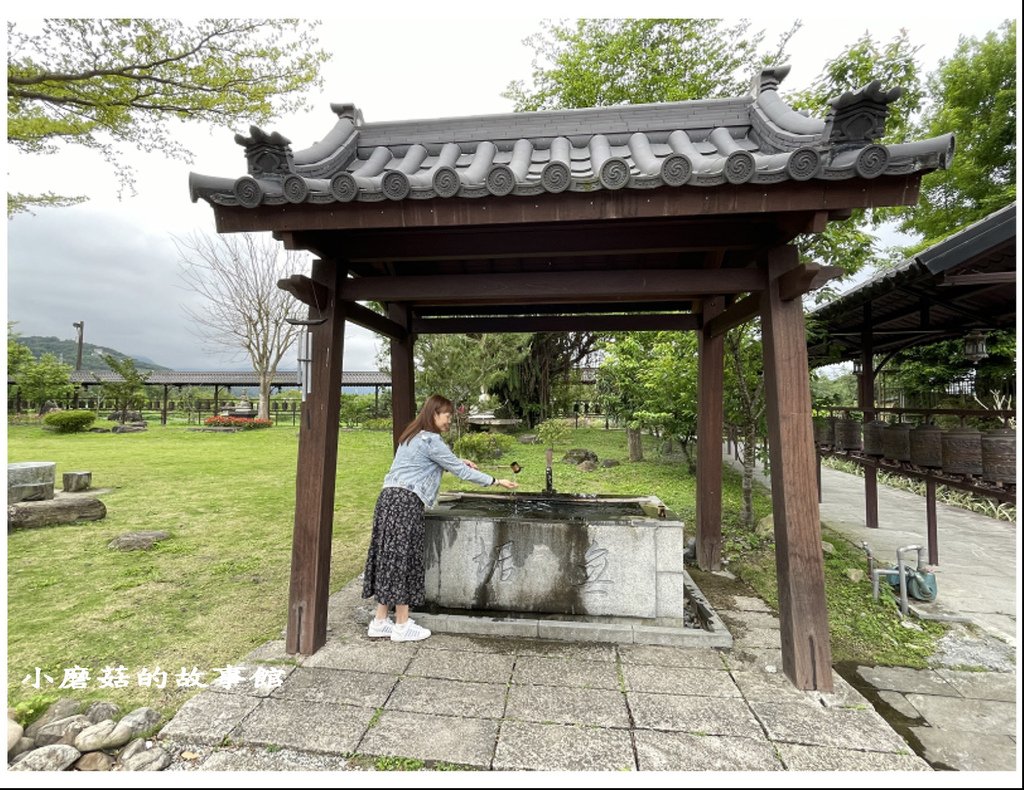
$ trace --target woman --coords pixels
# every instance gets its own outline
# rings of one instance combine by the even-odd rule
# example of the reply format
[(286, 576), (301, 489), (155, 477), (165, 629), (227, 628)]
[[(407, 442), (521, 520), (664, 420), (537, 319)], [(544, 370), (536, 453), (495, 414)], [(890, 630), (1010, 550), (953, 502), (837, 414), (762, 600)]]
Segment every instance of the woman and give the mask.
[[(453, 402), (436, 393), (429, 397), (418, 415), (402, 432), (395, 457), (376, 504), (371, 539), (364, 574), (362, 597), (377, 599), (375, 618), (367, 628), (369, 637), (389, 637), (393, 641), (417, 641), (430, 637), (431, 631), (418, 625), (408, 617), (410, 606), (421, 605), (425, 600), (424, 536), (424, 507), (433, 505), (439, 490), (444, 469), (465, 480), (485, 486), (499, 485), (507, 489), (516, 489), (517, 483), (481, 472), (472, 461), (458, 459), (439, 435), (448, 431), (453, 411)], [(388, 617), (389, 606), (395, 607), (395, 621)]]

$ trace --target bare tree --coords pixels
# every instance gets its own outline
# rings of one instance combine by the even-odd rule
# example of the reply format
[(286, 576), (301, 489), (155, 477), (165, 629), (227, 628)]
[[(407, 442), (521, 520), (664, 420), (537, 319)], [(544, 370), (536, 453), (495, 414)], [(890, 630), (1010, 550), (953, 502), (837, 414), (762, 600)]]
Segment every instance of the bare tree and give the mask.
[(194, 233), (184, 238), (174, 238), (182, 263), (180, 275), (187, 288), (200, 295), (206, 303), (202, 310), (184, 308), (195, 324), (195, 332), (212, 344), (240, 349), (248, 355), (259, 382), (258, 418), (268, 419), (271, 383), (281, 359), (293, 344), (301, 328), (287, 323), (285, 318), (297, 308), (293, 297), (277, 287), (277, 280), (306, 271), (307, 265), (301, 254), (286, 251), (267, 234), (244, 234), (221, 236)]

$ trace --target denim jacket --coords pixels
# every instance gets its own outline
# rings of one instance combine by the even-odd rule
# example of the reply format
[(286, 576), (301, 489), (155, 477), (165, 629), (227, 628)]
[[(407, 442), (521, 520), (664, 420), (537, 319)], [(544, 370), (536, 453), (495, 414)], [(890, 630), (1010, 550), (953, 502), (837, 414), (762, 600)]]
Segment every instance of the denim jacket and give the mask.
[(398, 487), (413, 491), (428, 508), (433, 505), (439, 492), (442, 474), (446, 470), (465, 480), (484, 486), (492, 485), (495, 478), (489, 474), (471, 468), (453, 453), (438, 433), (422, 430), (398, 447), (390, 470), (384, 479), (383, 487)]

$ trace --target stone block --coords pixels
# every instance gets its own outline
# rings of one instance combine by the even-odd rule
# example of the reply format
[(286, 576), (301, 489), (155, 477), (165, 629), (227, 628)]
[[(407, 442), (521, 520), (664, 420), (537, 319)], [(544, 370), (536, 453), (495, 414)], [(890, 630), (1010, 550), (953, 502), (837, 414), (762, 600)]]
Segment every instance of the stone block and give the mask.
[(34, 501), (53, 498), (54, 490), (56, 462), (30, 462), (8, 463), (8, 504), (24, 501)]

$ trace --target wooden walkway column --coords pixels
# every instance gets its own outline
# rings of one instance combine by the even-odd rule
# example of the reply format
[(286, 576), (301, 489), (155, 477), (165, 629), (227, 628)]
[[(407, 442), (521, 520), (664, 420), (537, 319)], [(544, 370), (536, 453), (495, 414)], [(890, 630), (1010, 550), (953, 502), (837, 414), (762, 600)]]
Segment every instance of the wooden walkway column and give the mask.
[[(871, 328), (871, 302), (864, 304), (864, 328), (861, 338), (861, 374), (858, 384), (858, 404), (863, 411), (864, 425), (875, 420), (874, 399), (875, 370), (873, 360), (873, 336)], [(865, 490), (865, 523), (868, 528), (878, 528), (877, 464), (863, 465)]]
[[(339, 415), (345, 317), (344, 302), (337, 299), (338, 279), (346, 273), (332, 262), (316, 260), (313, 265), (312, 281), (324, 289), (318, 291), (319, 305), (325, 305), (326, 322), (310, 326), (312, 351), (310, 366), (310, 393), (302, 406), (296, 479), (296, 501), (286, 642), (286, 652), (308, 655), (317, 651), (326, 641), (327, 616), (339, 424)], [(311, 318), (319, 317), (311, 310)]]
[(777, 575), (779, 593), (783, 670), (796, 688), (832, 691), (832, 672), (818, 503), (817, 499), (809, 375), (803, 309), (800, 298), (781, 300), (778, 277), (798, 264), (798, 253), (792, 246), (773, 249), (768, 256), (768, 285), (761, 302), (763, 343)]
[(698, 368), (697, 485), (696, 519), (697, 523), (696, 550), (698, 565), (702, 570), (720, 570), (721, 561), (723, 386), (724, 334), (712, 336), (706, 324), (724, 309), (724, 298), (719, 296), (706, 299), (702, 307), (702, 328), (698, 333)]
[(388, 305), (388, 316), (392, 320), (409, 330), (404, 340), (392, 339), (390, 344), (391, 356), (393, 441), (394, 450), (397, 450), (399, 436), (406, 426), (416, 416), (415, 393), (414, 362), (413, 350), (415, 337), (411, 331), (411, 311), (406, 304), (393, 303)]

